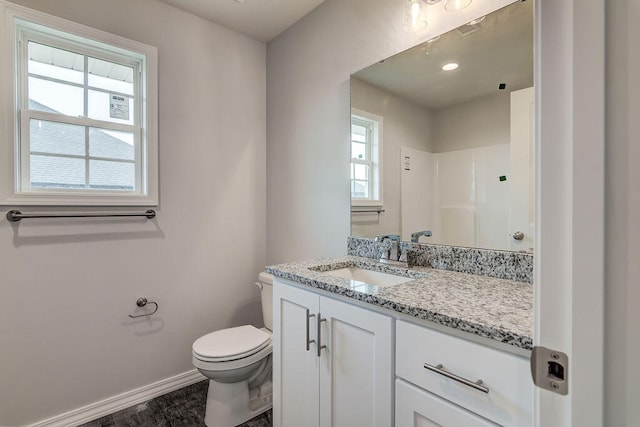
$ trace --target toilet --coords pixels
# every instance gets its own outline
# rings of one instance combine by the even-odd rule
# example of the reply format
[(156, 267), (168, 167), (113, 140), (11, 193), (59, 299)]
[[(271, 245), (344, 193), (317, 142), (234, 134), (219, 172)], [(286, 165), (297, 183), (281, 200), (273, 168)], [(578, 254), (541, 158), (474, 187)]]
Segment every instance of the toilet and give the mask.
[(205, 424), (209, 427), (230, 427), (239, 425), (259, 415), (272, 407), (272, 303), (272, 294), (273, 276), (264, 272), (259, 274), (257, 285), (261, 290), (262, 309), (265, 328), (259, 328), (247, 325), (219, 330), (205, 335), (195, 341), (192, 348), (193, 364), (201, 373), (209, 379), (205, 418)]

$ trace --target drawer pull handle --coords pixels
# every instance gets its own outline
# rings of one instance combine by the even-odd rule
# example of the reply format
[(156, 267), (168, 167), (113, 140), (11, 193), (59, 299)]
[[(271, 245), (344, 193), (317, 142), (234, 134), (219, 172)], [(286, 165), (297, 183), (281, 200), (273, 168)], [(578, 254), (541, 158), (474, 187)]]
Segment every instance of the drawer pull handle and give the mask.
[(483, 385), (483, 381), (479, 379), (475, 382), (459, 376), (444, 370), (443, 364), (438, 364), (437, 366), (433, 366), (426, 363), (425, 362), (424, 367), (425, 368), (439, 374), (473, 388), (480, 391), (484, 393), (489, 393), (489, 388)]
[(312, 317), (315, 317), (315, 314), (310, 314), (309, 309), (306, 309), (306, 351), (310, 351), (310, 344), (315, 342), (315, 340), (310, 340), (310, 323), (309, 319)]

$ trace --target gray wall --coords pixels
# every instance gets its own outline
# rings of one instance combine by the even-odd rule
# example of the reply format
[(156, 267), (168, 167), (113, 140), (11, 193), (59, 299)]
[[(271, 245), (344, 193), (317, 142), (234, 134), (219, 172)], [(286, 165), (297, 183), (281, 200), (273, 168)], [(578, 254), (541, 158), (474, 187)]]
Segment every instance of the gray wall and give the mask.
[(636, 0), (607, 1), (606, 10), (606, 49), (607, 96), (606, 105), (606, 204), (605, 324), (605, 426), (640, 426), (640, 352), (640, 262), (640, 177), (640, 90), (640, 53), (637, 48), (640, 32), (637, 22), (640, 18), (640, 3)]
[[(15, 0), (20, 4), (159, 47), (159, 95), (160, 203), (156, 222), (75, 220), (26, 221), (16, 226), (0, 220), (0, 425), (15, 426), (46, 418), (191, 370), (191, 345), (196, 338), (213, 330), (249, 322), (261, 326), (259, 290), (252, 283), (265, 264), (265, 209), (266, 45), (153, 0)], [(132, 321), (128, 317), (140, 295), (160, 303), (159, 312), (149, 320)]]
[(491, 6), (496, 7), (509, 1), (476, 2), (459, 13), (435, 17), (425, 30), (414, 33), (403, 31), (401, 3), (385, 0), (328, 0), (267, 45), (267, 212), (267, 251), (269, 263), (284, 262), (299, 259), (346, 254), (346, 239), (350, 232), (349, 151), (349, 80), (350, 74), (438, 34), (444, 33), (486, 13)]

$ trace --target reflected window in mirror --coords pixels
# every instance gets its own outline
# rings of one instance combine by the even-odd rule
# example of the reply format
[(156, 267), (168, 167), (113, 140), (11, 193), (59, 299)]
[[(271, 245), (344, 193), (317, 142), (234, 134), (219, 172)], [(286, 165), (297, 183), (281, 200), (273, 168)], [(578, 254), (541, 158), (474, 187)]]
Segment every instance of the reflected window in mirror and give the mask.
[(382, 144), (382, 129), (383, 117), (360, 110), (352, 109), (351, 122), (351, 158), (350, 173), (352, 206), (382, 206), (381, 174), (382, 170), (381, 160)]

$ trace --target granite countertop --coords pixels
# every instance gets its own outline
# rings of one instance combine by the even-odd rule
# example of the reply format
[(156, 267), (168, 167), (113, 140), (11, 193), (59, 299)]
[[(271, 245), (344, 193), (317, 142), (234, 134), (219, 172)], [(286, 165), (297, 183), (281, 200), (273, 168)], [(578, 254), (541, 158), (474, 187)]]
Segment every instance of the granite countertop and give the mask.
[[(268, 266), (265, 271), (278, 277), (365, 302), (414, 317), (525, 349), (532, 349), (533, 319), (533, 284), (523, 282), (424, 267), (403, 268), (380, 263), (372, 259), (352, 256), (311, 260)], [(395, 285), (381, 287), (330, 275), (323, 272), (352, 266), (409, 277), (414, 280)]]

